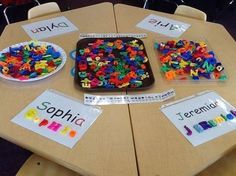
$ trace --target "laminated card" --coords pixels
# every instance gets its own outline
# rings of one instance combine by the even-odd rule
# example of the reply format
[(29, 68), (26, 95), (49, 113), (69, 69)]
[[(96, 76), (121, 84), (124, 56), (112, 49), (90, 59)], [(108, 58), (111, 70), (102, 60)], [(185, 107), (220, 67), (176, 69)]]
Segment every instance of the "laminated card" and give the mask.
[(10, 121), (25, 128), (41, 135), (66, 146), (72, 148), (88, 129), (97, 118), (102, 112), (101, 108), (85, 105), (76, 100), (58, 92), (54, 90), (47, 90), (44, 92), (32, 102), (28, 105), (18, 114)]
[(187, 139), (193, 146), (196, 146), (204, 143), (222, 135), (226, 133), (236, 129), (236, 109), (219, 95), (213, 91), (207, 91), (170, 103), (162, 106), (161, 110), (166, 116), (175, 126)]
[(136, 26), (143, 29), (154, 32), (158, 33), (171, 37), (178, 37), (182, 35), (190, 26), (190, 24), (184, 23), (180, 21), (174, 20), (167, 18), (159, 16), (152, 14), (151, 14), (148, 16), (139, 23)]
[(78, 30), (79, 29), (66, 18), (63, 16), (60, 17), (53, 18), (46, 20), (40, 21), (24, 25), (22, 25), (22, 26), (25, 31), (32, 39), (36, 39), (38, 40), (55, 36)]

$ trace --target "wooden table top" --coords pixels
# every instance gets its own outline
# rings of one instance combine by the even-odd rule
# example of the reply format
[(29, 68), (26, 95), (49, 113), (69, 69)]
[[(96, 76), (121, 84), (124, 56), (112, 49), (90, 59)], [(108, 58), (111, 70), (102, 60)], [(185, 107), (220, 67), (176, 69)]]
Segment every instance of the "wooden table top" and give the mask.
[[(2, 92), (0, 96), (1, 104), (0, 136), (22, 147), (67, 167), (84, 175), (105, 175), (109, 176), (113, 175), (137, 175), (137, 169), (128, 108), (128, 105), (103, 106), (103, 112), (81, 139), (72, 149), (66, 147), (35, 133), (14, 124), (10, 120), (26, 106), (38, 96), (46, 89), (55, 89), (67, 95), (83, 100), (83, 96), (84, 92), (75, 88), (74, 81), (69, 72), (75, 63), (69, 57), (69, 52), (75, 49), (80, 33), (107, 33), (116, 32), (116, 28), (113, 7), (112, 3), (103, 3), (95, 5), (55, 14), (17, 23), (11, 24), (6, 27), (0, 39), (0, 48), (1, 50), (13, 44), (31, 40), (30, 38), (24, 31), (21, 25), (52, 18), (58, 16), (64, 16), (71, 21), (74, 25), (78, 27), (78, 31), (45, 39), (44, 41), (54, 43), (62, 47), (65, 51), (67, 55), (67, 61), (63, 69), (56, 74), (43, 80), (31, 83), (20, 83), (12, 82), (0, 79), (0, 89)], [(123, 94), (126, 92), (120, 92), (119, 94)]]
[[(153, 87), (146, 91), (141, 93), (158, 93), (169, 89), (174, 88), (176, 92), (176, 97), (168, 102), (183, 98), (205, 90), (214, 90), (234, 106), (236, 106), (236, 97), (234, 91), (236, 84), (236, 72), (235, 65), (236, 47), (235, 42), (222, 25), (193, 19), (185, 17), (148, 10), (121, 4), (114, 5), (118, 33), (142, 33), (144, 32), (148, 34), (147, 38), (143, 39), (149, 58), (156, 82)], [(194, 148), (187, 140), (164, 115), (160, 110), (160, 106), (167, 102), (161, 103), (139, 104), (130, 104), (129, 107), (134, 136), (134, 141), (136, 149), (139, 173), (144, 176), (167, 176), (194, 175), (218, 159), (232, 147), (236, 144), (236, 130)], [(162, 35), (144, 30), (135, 26), (150, 14), (154, 14), (191, 24), (191, 27), (180, 37), (187, 39), (206, 39), (225, 67), (229, 78), (226, 82), (222, 83), (216, 82), (203, 82), (199, 84), (194, 84), (193, 82), (181, 83), (166, 82), (161, 76), (159, 66), (154, 47), (154, 41), (166, 41), (168, 38)], [(132, 92), (127, 93), (132, 95)]]
[[(194, 175), (215, 161), (236, 144), (235, 140), (236, 132), (233, 131), (194, 148), (165, 116), (161, 112), (159, 107), (165, 103), (117, 105), (102, 106), (103, 112), (101, 115), (75, 146), (70, 149), (28, 130), (14, 124), (10, 120), (28, 104), (46, 89), (54, 89), (73, 97), (83, 100), (83, 92), (75, 88), (73, 79), (70, 75), (70, 70), (74, 65), (73, 61), (68, 58), (66, 64), (62, 70), (56, 74), (46, 79), (37, 82), (24, 84), (12, 82), (0, 79), (0, 89), (4, 92), (0, 96), (2, 103), (0, 108), (1, 112), (0, 136), (8, 140), (73, 170), (84, 175), (142, 175), (146, 176), (151, 175), (155, 176), (188, 175)], [(155, 79), (156, 80), (154, 86), (148, 90), (136, 92), (128, 92), (128, 94), (147, 93), (155, 93), (164, 91), (171, 88), (176, 90), (176, 100), (205, 90), (214, 90), (233, 105), (236, 105), (236, 98), (232, 93), (236, 85), (235, 74), (235, 64), (233, 59), (236, 54), (236, 47), (235, 42), (222, 25), (206, 22), (193, 19), (139, 8), (120, 4), (115, 5), (114, 12), (112, 3), (101, 3), (101, 4), (73, 10), (39, 18), (7, 25), (0, 39), (0, 50), (13, 44), (31, 40), (29, 36), (25, 33), (21, 25), (52, 18), (58, 16), (64, 16), (80, 29), (78, 31), (46, 39), (44, 41), (52, 42), (62, 47), (69, 58), (69, 52), (75, 49), (80, 33), (108, 33), (115, 32), (126, 33), (133, 33), (143, 32), (148, 33), (148, 38), (143, 39), (148, 54)], [(197, 84), (190, 82), (184, 84), (180, 83), (169, 83), (163, 80), (160, 73), (155, 51), (152, 42), (166, 40), (167, 37), (135, 27), (137, 23), (144, 19), (148, 14), (154, 14), (174, 19), (191, 24), (191, 27), (181, 36), (187, 39), (205, 39), (221, 60), (227, 71), (229, 78), (225, 83), (212, 82)], [(125, 94), (126, 92), (103, 93), (106, 94)]]

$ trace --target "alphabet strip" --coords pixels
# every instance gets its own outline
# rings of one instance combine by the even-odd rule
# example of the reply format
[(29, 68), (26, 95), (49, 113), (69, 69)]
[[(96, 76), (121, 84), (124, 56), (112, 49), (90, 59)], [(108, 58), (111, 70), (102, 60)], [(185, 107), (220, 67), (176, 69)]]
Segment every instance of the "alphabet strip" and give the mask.
[(80, 39), (87, 38), (111, 38), (126, 37), (131, 37), (142, 38), (146, 38), (147, 36), (147, 34), (145, 33), (81, 33), (79, 36)]
[(101, 105), (120, 104), (125, 104), (144, 103), (150, 103), (161, 102), (169, 99), (175, 96), (175, 90), (173, 89), (171, 89), (160, 93), (150, 94), (146, 94), (128, 95), (121, 95), (103, 96), (87, 94), (84, 94), (84, 104), (93, 105)]

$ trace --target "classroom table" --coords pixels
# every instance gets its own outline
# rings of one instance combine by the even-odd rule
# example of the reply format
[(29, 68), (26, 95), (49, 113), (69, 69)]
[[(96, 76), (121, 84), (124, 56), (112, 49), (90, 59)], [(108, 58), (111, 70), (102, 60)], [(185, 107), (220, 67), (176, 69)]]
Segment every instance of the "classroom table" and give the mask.
[[(11, 45), (22, 42), (32, 40), (24, 31), (21, 25), (52, 18), (59, 16), (64, 16), (80, 29), (77, 31), (45, 39), (44, 41), (54, 43), (62, 47), (65, 51), (67, 55), (67, 60), (65, 66), (56, 74), (43, 80), (27, 83), (23, 83), (8, 81), (1, 79), (0, 82), (1, 96), (0, 94), (1, 103), (0, 136), (5, 139), (22, 147), (73, 170), (83, 175), (105, 175), (109, 176), (122, 175), (137, 175), (137, 168), (128, 108), (128, 105), (102, 106), (103, 112), (79, 141), (72, 149), (66, 147), (11, 122), (12, 118), (44, 91), (48, 89), (54, 89), (67, 95), (83, 101), (83, 96), (84, 92), (75, 86), (73, 77), (70, 75), (70, 71), (74, 64), (73, 60), (69, 58), (69, 52), (75, 49), (80, 33), (107, 33), (116, 32), (116, 27), (112, 3), (103, 3), (99, 4), (64, 12), (42, 17), (7, 25), (0, 38), (0, 46), (1, 50)], [(117, 92), (116, 94), (124, 94), (127, 92)]]
[[(180, 16), (158, 12), (120, 4), (114, 6), (117, 28), (118, 33), (132, 32), (137, 33), (147, 33), (148, 37), (143, 39), (155, 78), (155, 83), (153, 87), (145, 91), (135, 92), (134, 94), (141, 93), (156, 93), (164, 91), (171, 88), (175, 88), (176, 94), (174, 99), (168, 101), (168, 102), (180, 99), (197, 93), (206, 90), (214, 90), (234, 106), (236, 106), (236, 97), (234, 91), (236, 84), (236, 76), (235, 63), (236, 47), (235, 42), (223, 26), (219, 24), (202, 21)], [(134, 136), (134, 142), (137, 155), (137, 164), (140, 176), (167, 176), (194, 175), (221, 157), (226, 152), (230, 149), (235, 146), (236, 131), (231, 132), (196, 147), (193, 147), (170, 121), (164, 115), (160, 110), (161, 105), (165, 104), (166, 102), (161, 103), (139, 104), (129, 104), (132, 127)], [(191, 24), (191, 27), (180, 37), (186, 39), (191, 39), (206, 40), (210, 47), (215, 51), (225, 67), (229, 78), (226, 82), (222, 83), (216, 82), (202, 82), (198, 83), (188, 82), (183, 83), (179, 82), (171, 82), (165, 81), (161, 75), (158, 61), (156, 57), (156, 52), (154, 48), (154, 41), (165, 41), (169, 38), (163, 35), (138, 28), (136, 25), (150, 14), (154, 14)], [(133, 93), (128, 90), (128, 95)]]

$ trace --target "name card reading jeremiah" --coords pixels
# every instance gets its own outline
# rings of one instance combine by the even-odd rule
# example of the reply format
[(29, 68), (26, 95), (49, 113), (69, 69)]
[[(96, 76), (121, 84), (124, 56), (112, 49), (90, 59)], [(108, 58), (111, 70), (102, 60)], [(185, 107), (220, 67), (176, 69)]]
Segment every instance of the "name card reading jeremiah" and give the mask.
[(72, 148), (102, 112), (99, 108), (94, 107), (85, 105), (81, 103), (62, 94), (52, 90), (47, 90), (38, 97), (12, 119), (12, 122), (16, 123), (16, 124), (28, 129), (39, 134), (68, 147)]
[(38, 40), (59, 35), (78, 30), (78, 28), (71, 23), (68, 19), (63, 16), (59, 17), (53, 18), (50, 19), (36, 22), (25, 25), (22, 25), (22, 26), (25, 31), (32, 39), (36, 39)]
[(194, 96), (188, 97), (184, 99), (162, 106), (161, 110), (176, 127), (192, 144), (194, 146), (199, 145), (213, 139), (226, 133), (236, 129), (236, 109), (230, 104), (215, 92), (211, 92), (203, 92)]
[(188, 24), (175, 20), (151, 14), (150, 15), (146, 17), (146, 18), (136, 25), (137, 27), (150, 31), (162, 34), (167, 36), (174, 37), (178, 37), (182, 35), (190, 26), (190, 24)]

